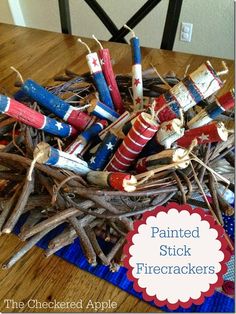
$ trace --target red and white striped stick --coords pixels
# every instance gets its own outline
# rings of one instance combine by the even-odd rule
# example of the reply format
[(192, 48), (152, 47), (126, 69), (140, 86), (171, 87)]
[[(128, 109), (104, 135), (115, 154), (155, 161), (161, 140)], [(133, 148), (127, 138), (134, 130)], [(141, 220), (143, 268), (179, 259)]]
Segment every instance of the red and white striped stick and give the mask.
[(94, 38), (99, 45), (101, 49), (98, 50), (98, 54), (100, 61), (103, 73), (109, 89), (116, 111), (120, 114), (122, 114), (125, 110), (124, 111), (124, 106), (118, 87), (113, 70), (111, 60), (109, 49), (103, 47), (99, 40), (93, 35), (92, 37)]
[(106, 168), (107, 171), (122, 171), (120, 172), (127, 170), (131, 164), (135, 159), (149, 140), (154, 136), (158, 128), (158, 124), (153, 118), (150, 114), (144, 113), (140, 113), (127, 135), (109, 163)]

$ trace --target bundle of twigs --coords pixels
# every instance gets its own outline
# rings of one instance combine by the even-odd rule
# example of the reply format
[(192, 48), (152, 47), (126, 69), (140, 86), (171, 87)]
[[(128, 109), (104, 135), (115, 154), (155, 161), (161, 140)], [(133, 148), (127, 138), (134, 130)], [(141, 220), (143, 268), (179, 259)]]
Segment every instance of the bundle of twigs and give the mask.
[[(40, 240), (48, 233), (61, 224), (65, 225), (64, 230), (49, 242), (44, 255), (48, 257), (62, 248), (73, 243), (75, 239), (79, 238), (84, 253), (90, 265), (95, 265), (99, 262), (109, 266), (112, 271), (116, 270), (122, 261), (122, 249), (125, 242), (125, 236), (132, 228), (133, 222), (141, 217), (143, 213), (170, 201), (182, 203), (187, 203), (207, 208), (219, 224), (223, 225), (222, 212), (227, 215), (233, 215), (233, 209), (221, 195), (217, 186), (223, 185), (234, 191), (234, 184), (224, 180), (224, 174), (216, 175), (214, 168), (218, 160), (222, 159), (233, 167), (233, 134), (226, 142), (215, 144), (207, 144), (193, 148), (189, 167), (183, 170), (166, 169), (153, 175), (150, 179), (140, 184), (134, 192), (117, 191), (110, 189), (101, 189), (86, 182), (84, 178), (71, 172), (36, 163), (30, 181), (28, 177), (34, 149), (39, 142), (44, 141), (55, 147), (61, 147), (68, 144), (68, 139), (62, 141), (41, 131), (17, 122), (12, 118), (1, 115), (0, 130), (1, 149), (0, 154), (0, 178), (1, 182), (0, 201), (0, 229), (3, 234), (12, 232), (22, 214), (28, 215), (18, 235), (21, 240), (26, 241), (24, 246), (3, 264), (3, 268), (10, 268)], [(74, 104), (83, 105), (95, 90), (89, 75), (79, 76), (67, 69), (65, 76), (57, 77), (56, 80), (61, 80), (60, 84), (47, 88), (53, 93)], [(144, 94), (148, 97), (158, 96), (166, 90), (162, 80), (146, 73), (143, 78)], [(131, 83), (131, 76), (118, 75), (117, 80), (121, 92), (128, 105), (130, 99), (129, 87)], [(105, 255), (97, 239), (102, 238), (113, 245), (110, 252)], [(171, 72), (165, 78), (165, 82), (173, 86), (179, 81)], [(46, 113), (35, 102), (25, 99), (28, 105)], [(194, 192), (200, 192), (203, 197), (203, 201), (199, 203), (193, 197)], [(207, 192), (213, 197), (211, 205), (206, 197)]]

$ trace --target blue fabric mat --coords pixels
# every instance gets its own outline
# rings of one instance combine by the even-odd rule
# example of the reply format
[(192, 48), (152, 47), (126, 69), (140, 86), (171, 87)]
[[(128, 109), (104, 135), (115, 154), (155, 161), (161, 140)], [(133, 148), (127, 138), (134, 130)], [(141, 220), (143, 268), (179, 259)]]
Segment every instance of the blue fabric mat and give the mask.
[[(55, 254), (70, 263), (96, 276), (105, 280), (119, 288), (140, 299), (142, 299), (142, 294), (134, 291), (132, 282), (127, 279), (126, 274), (127, 268), (121, 267), (119, 271), (115, 273), (110, 272), (108, 267), (100, 265), (93, 267), (88, 263), (84, 256), (78, 239), (76, 239), (73, 244), (63, 248)], [(234, 299), (216, 291), (213, 296), (206, 298), (204, 303), (201, 305), (192, 305), (190, 308), (186, 309), (180, 307), (176, 310), (172, 311), (165, 307), (160, 308), (166, 312), (197, 312), (204, 313), (202, 312), (234, 313)], [(61, 225), (49, 233), (41, 240), (36, 244), (41, 248), (46, 249), (48, 242), (64, 229), (65, 225)], [(234, 227), (234, 217), (225, 217), (224, 218), (228, 233), (233, 240), (234, 237), (233, 233)], [(17, 235), (27, 216), (23, 214), (14, 230)], [(109, 248), (105, 241), (101, 241), (100, 244), (105, 253)], [(153, 302), (150, 302), (151, 305), (156, 306)], [(229, 270), (234, 273), (234, 268)]]

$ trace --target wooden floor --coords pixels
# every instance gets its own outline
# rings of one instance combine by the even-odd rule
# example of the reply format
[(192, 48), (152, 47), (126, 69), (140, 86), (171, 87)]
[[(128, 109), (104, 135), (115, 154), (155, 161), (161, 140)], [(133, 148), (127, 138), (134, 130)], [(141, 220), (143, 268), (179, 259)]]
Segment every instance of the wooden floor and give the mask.
[[(46, 259), (43, 255), (43, 250), (34, 247), (25, 257), (9, 270), (0, 270), (0, 311), (5, 312), (95, 312), (91, 306), (95, 306), (94, 302), (107, 302), (110, 300), (117, 303), (117, 308), (103, 311), (107, 312), (143, 312), (148, 313), (160, 311), (154, 308), (114, 286), (74, 266), (55, 256)], [(30, 308), (26, 305), (30, 299), (37, 300), (41, 302), (48, 302), (55, 300), (62, 302), (78, 302), (81, 298), (84, 309), (42, 309)], [(2, 264), (15, 250), (21, 246), (21, 242), (13, 235), (5, 235), (0, 237), (0, 264)], [(22, 309), (7, 308), (7, 303), (7, 299), (12, 299), (18, 303), (23, 302), (26, 306)], [(29, 307), (35, 304), (29, 303)], [(93, 304), (87, 303), (91, 300)], [(86, 309), (87, 304), (90, 307)], [(8, 301), (9, 305), (13, 304)]]
[[(102, 302), (110, 300), (117, 303), (117, 308), (103, 311), (112, 312), (158, 312), (158, 310), (124, 292), (103, 280), (97, 278), (54, 256), (47, 259), (43, 256), (42, 250), (34, 247), (22, 260), (9, 270), (0, 270), (0, 311), (7, 312), (94, 312), (91, 307), (86, 309), (86, 305), (89, 300)], [(81, 74), (88, 71), (85, 58), (86, 52), (83, 46), (79, 45), (76, 37), (50, 32), (0, 24), (0, 93), (4, 91), (10, 96), (17, 90), (13, 87), (16, 76), (9, 67), (13, 66), (21, 72), (24, 79), (31, 78), (42, 84), (49, 83), (54, 75), (61, 74), (66, 67)], [(183, 76), (187, 65), (190, 64), (189, 72), (193, 71), (203, 62), (209, 59), (217, 70), (222, 68), (220, 59), (146, 48), (142, 48), (143, 64), (144, 69), (150, 68), (150, 63), (155, 65), (161, 74), (171, 70), (175, 71), (179, 76)], [(126, 73), (131, 71), (131, 51), (128, 45), (109, 43), (104, 43), (104, 47), (110, 49), (112, 57), (115, 61), (114, 68), (115, 73)], [(31, 299), (48, 302), (53, 300), (77, 302), (82, 298), (84, 309), (35, 309), (27, 307), (27, 301)], [(15, 235), (1, 235), (0, 240), (0, 265), (22, 244)], [(233, 87), (234, 73), (234, 65), (232, 61), (227, 61), (230, 71), (225, 85), (220, 94)], [(17, 302), (21, 301), (25, 308), (7, 308), (5, 299), (12, 299)], [(93, 51), (98, 48), (94, 41), (86, 40)]]

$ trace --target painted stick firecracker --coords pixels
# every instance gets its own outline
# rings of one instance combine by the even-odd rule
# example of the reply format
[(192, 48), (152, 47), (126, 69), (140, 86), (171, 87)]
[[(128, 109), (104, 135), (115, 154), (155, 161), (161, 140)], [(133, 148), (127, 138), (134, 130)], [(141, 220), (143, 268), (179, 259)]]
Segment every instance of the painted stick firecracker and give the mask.
[(124, 171), (128, 169), (131, 164), (141, 151), (146, 144), (155, 134), (158, 128), (158, 124), (157, 123), (150, 114), (146, 113), (141, 113), (137, 118), (134, 123), (132, 127), (116, 152), (110, 162), (106, 168), (107, 171)]
[(95, 51), (93, 54), (87, 44), (80, 39), (77, 40), (84, 45), (87, 49), (89, 53), (86, 56), (87, 63), (96, 86), (99, 94), (99, 99), (105, 104), (109, 107), (114, 110), (114, 107), (110, 92), (104, 77), (102, 70), (97, 53)]
[(112, 129), (121, 129), (124, 124), (130, 119), (130, 113), (127, 111), (126, 111), (118, 118), (106, 128), (99, 133), (99, 137), (102, 141), (103, 140), (108, 132)]
[(198, 144), (202, 144), (218, 142), (226, 141), (228, 137), (228, 132), (223, 123), (221, 122), (213, 122), (213, 123), (197, 128), (192, 129), (188, 130), (185, 132), (183, 137), (177, 140), (176, 144), (182, 147), (188, 147), (191, 143), (193, 139), (197, 139), (198, 143)]
[(206, 62), (184, 79), (159, 97), (155, 99), (156, 103), (155, 110), (159, 110), (165, 105), (171, 102), (174, 102), (159, 112), (158, 117), (160, 122), (168, 121), (173, 119), (179, 117), (180, 113), (179, 112), (181, 107), (184, 112), (191, 108), (202, 100), (208, 97), (221, 88), (223, 84), (219, 76), (226, 73), (220, 72), (216, 73), (209, 61)]
[(52, 112), (56, 115), (76, 128), (77, 130), (81, 131), (83, 130), (93, 123), (92, 117), (83, 112), (78, 108), (74, 107), (70, 105), (66, 102), (58, 97), (54, 95), (38, 84), (31, 79), (25, 81), (21, 87), (21, 89), (24, 93), (47, 109)]
[(133, 96), (134, 110), (138, 110), (143, 108), (143, 86), (142, 77), (141, 52), (139, 39), (135, 34), (133, 30), (126, 25), (123, 26), (132, 32), (132, 37), (130, 40), (132, 48), (132, 59), (133, 63), (132, 68), (132, 86)]
[(146, 157), (142, 158), (137, 161), (136, 168), (136, 172), (140, 173), (157, 168), (164, 165), (174, 164), (173, 169), (184, 169), (188, 166), (190, 161), (189, 160), (188, 150), (186, 149), (178, 148), (176, 149), (167, 149), (159, 153)]
[(92, 99), (89, 106), (88, 111), (89, 113), (101, 119), (105, 119), (112, 122), (117, 121), (115, 120), (121, 116), (115, 111), (97, 99)]
[(103, 187), (108, 187), (121, 191), (132, 192), (136, 190), (136, 186), (137, 182), (136, 178), (133, 175), (125, 173), (101, 171), (92, 171), (87, 174), (87, 179), (89, 183), (97, 185)]
[(198, 113), (194, 118), (190, 120), (187, 124), (190, 129), (199, 127), (209, 123), (210, 122), (216, 118), (223, 112), (232, 109), (234, 106), (235, 98), (235, 94), (233, 89), (220, 97), (216, 98), (215, 102), (212, 103), (207, 106)]
[(71, 154), (76, 155), (80, 154), (83, 155), (83, 151), (88, 143), (96, 136), (97, 136), (100, 131), (104, 129), (108, 124), (109, 123), (105, 120), (100, 120), (100, 121), (95, 123), (89, 128), (82, 132), (77, 138), (66, 150), (67, 153)]
[(88, 166), (87, 162), (75, 156), (59, 150), (52, 147), (48, 144), (44, 142), (40, 142), (36, 147), (33, 154), (34, 158), (34, 162), (37, 162), (41, 164), (44, 164), (63, 169), (71, 170), (77, 174), (84, 175), (86, 175), (90, 170)]
[(19, 121), (35, 128), (40, 129), (51, 134), (56, 135), (62, 137), (67, 137), (71, 135), (74, 136), (77, 134), (77, 130), (69, 124), (63, 123), (56, 120), (48, 117), (36, 111), (17, 101), (3, 95), (0, 95), (0, 112), (8, 115), (15, 118)]
[(121, 139), (116, 135), (115, 130), (111, 131), (108, 132), (103, 140), (103, 141), (99, 146), (96, 152), (90, 159), (89, 164), (88, 162), (89, 167), (93, 170), (103, 170), (104, 168), (107, 164), (110, 158), (113, 154), (114, 152), (117, 148), (119, 144)]
[(101, 44), (93, 34), (93, 38), (97, 41), (101, 49), (98, 50), (98, 54), (103, 73), (105, 78), (112, 98), (116, 111), (121, 114), (124, 112), (124, 106), (118, 87), (113, 70), (109, 49), (103, 47)]

